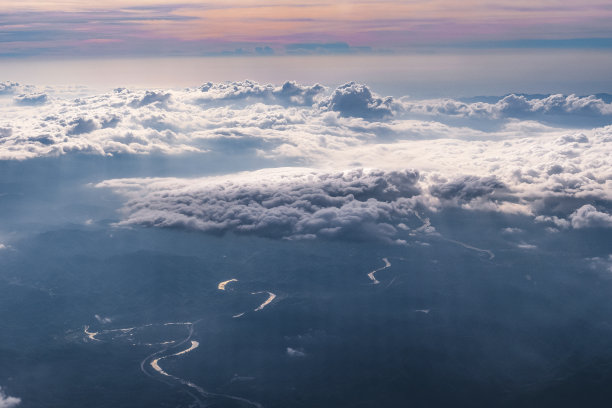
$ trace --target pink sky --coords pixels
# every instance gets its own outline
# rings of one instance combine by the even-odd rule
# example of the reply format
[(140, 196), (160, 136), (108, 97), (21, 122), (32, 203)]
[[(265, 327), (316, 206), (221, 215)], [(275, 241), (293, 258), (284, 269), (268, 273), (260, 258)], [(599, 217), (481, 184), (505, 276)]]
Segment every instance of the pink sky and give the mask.
[[(323, 0), (305, 1), (272, 0), (268, 2), (247, 0), (211, 1), (180, 0), (175, 2), (147, 0), (85, 2), (72, 0), (56, 1), (11, 1), (1, 0), (0, 55), (59, 55), (80, 53), (89, 54), (153, 54), (157, 52), (192, 55), (236, 51), (256, 52), (255, 47), (271, 47), (276, 54), (290, 52), (305, 53), (362, 52), (367, 47), (374, 51), (397, 52), (422, 47), (474, 46), (479, 43), (504, 44), (515, 41), (579, 40), (575, 45), (582, 47), (609, 45), (612, 34), (612, 5), (609, 0), (583, 0), (576, 2), (553, 0), (509, 0), (487, 1), (482, 0), (334, 1)], [(345, 43), (358, 48), (336, 49), (332, 47), (308, 49), (286, 48), (289, 43)]]

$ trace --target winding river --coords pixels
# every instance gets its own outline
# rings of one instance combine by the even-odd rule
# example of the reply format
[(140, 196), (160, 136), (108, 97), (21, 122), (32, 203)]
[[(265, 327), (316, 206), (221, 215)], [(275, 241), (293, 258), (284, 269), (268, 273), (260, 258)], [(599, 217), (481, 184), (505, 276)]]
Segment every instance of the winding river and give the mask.
[(369, 273), (367, 275), (374, 285), (375, 284), (379, 284), (380, 282), (376, 279), (375, 274), (378, 272), (388, 268), (392, 265), (391, 264), (387, 258), (382, 258), (385, 264), (386, 265), (382, 267), (372, 271)]
[(462, 242), (446, 238), (443, 238), (446, 240), (464, 247), (464, 248), (476, 251), (482, 253), (486, 254), (489, 256), (489, 260), (490, 260), (494, 259), (495, 255), (491, 250), (478, 248)]
[[(150, 354), (141, 361), (140, 366), (141, 371), (146, 375), (170, 385), (175, 384), (184, 387), (186, 392), (191, 396), (198, 407), (202, 408), (211, 406), (212, 400), (227, 399), (257, 408), (264, 408), (260, 403), (238, 396), (211, 392), (188, 380), (179, 377), (163, 369), (163, 360), (171, 358), (182, 358), (195, 350), (200, 346), (200, 342), (192, 339), (194, 332), (194, 325), (200, 321), (194, 322), (171, 322), (155, 324), (147, 324), (142, 326), (119, 329), (111, 329), (95, 331), (91, 330), (89, 325), (84, 326), (83, 333), (88, 340), (99, 342), (105, 341), (98, 337), (110, 336), (110, 341), (128, 338), (133, 345), (150, 346), (161, 346), (162, 348)], [(184, 326), (187, 330), (186, 336), (181, 339), (170, 339), (155, 343), (140, 343), (135, 340), (134, 334), (143, 329), (152, 326)], [(276, 294), (268, 291), (251, 292), (252, 295), (265, 293), (269, 296), (254, 311), (260, 311), (274, 301)], [(225, 291), (228, 284), (238, 280), (234, 278), (218, 283), (217, 289)], [(231, 316), (235, 318), (244, 316), (245, 312)]]
[(253, 292), (250, 294), (257, 294), (266, 293), (268, 294), (268, 298), (260, 305), (256, 308), (255, 307), (254, 311), (258, 311), (262, 310), (273, 301), (276, 297), (276, 295), (274, 293), (270, 292), (265, 292), (261, 291), (259, 292)]

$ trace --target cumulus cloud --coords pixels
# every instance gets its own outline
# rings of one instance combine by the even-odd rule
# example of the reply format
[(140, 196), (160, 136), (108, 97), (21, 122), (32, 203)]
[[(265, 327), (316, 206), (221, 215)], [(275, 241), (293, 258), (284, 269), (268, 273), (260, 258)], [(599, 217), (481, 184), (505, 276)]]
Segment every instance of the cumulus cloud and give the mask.
[(146, 91), (144, 95), (133, 98), (129, 104), (130, 107), (138, 108), (149, 105), (153, 104), (157, 104), (159, 106), (165, 107), (169, 101), (171, 97), (170, 93), (159, 92), (153, 91)]
[(229, 232), (253, 234), (269, 237), (293, 239), (325, 238), (376, 239), (391, 241), (397, 236), (397, 225), (414, 217), (414, 208), (417, 203), (410, 199), (420, 193), (418, 173), (410, 170), (388, 172), (359, 170), (331, 173), (294, 169), (282, 169), (257, 172), (225, 178), (183, 179), (121, 179), (106, 181), (96, 186), (110, 188), (130, 198), (125, 207), (126, 218), (119, 225), (139, 225), (186, 228), (216, 233)]
[(612, 227), (612, 215), (607, 213), (598, 211), (593, 205), (588, 204), (579, 208), (569, 216), (572, 227), (576, 228), (603, 227)]
[(612, 116), (612, 105), (593, 95), (581, 97), (574, 95), (566, 95), (556, 94), (541, 98), (534, 98), (523, 95), (510, 94), (500, 99), (494, 103), (481, 101), (471, 102), (466, 102), (450, 99), (441, 99), (425, 101), (412, 101), (404, 99), (401, 105), (405, 111), (418, 114), (431, 115), (446, 115), (450, 116), (497, 119), (506, 117), (515, 118), (535, 118), (540, 115), (545, 117), (551, 115), (598, 117), (603, 116)]
[(585, 97), (579, 97), (573, 94), (566, 96), (559, 94), (555, 94), (542, 99), (534, 99), (529, 101), (530, 111), (535, 112), (542, 112), (559, 114), (576, 113), (587, 115), (612, 115), (612, 104), (603, 102), (605, 101), (592, 95)]
[(380, 119), (392, 115), (393, 98), (389, 97), (383, 99), (373, 94), (367, 86), (351, 82), (338, 87), (326, 101), (322, 102), (321, 106), (333, 111), (339, 112), (341, 116), (347, 116), (360, 117), (368, 119)]
[(87, 133), (94, 131), (97, 127), (96, 123), (91, 119), (78, 118), (70, 123), (71, 127), (67, 130), (66, 135), (79, 135)]
[[(359, 147), (381, 150), (392, 142), (401, 151), (406, 145), (403, 141), (431, 141), (439, 139), (486, 141), (491, 145), (523, 137), (535, 142), (550, 143), (552, 135), (568, 154), (570, 148), (585, 151), (612, 134), (610, 127), (582, 130), (575, 134), (537, 122), (538, 115), (527, 120), (505, 119), (501, 112), (509, 109), (509, 96), (497, 104), (479, 102), (470, 104), (456, 101), (408, 101), (378, 96), (365, 85), (351, 82), (331, 91), (320, 85), (303, 85), (288, 81), (281, 85), (261, 84), (251, 81), (207, 83), (200, 87), (177, 90), (152, 89), (144, 90), (117, 89), (109, 93), (75, 97), (73, 91), (46, 87), (44, 94), (30, 87), (19, 85), (20, 91), (29, 90), (14, 99), (22, 104), (1, 106), (0, 159), (18, 159), (84, 153), (98, 155), (203, 152), (217, 149), (225, 151), (243, 148), (266, 158), (294, 159), (299, 162), (308, 164), (343, 153), (347, 161), (351, 150), (356, 155)], [(485, 131), (454, 123), (452, 118), (458, 116), (483, 115), (491, 118), (499, 116), (496, 129)], [(577, 165), (566, 166), (566, 158), (548, 165), (549, 175), (573, 172)], [(594, 103), (571, 101), (566, 104), (554, 103), (573, 111), (583, 111)], [(556, 99), (545, 102), (521, 97), (531, 106), (550, 106)], [(546, 108), (533, 108), (543, 116)], [(351, 160), (357, 164), (361, 160), (357, 157)], [(478, 146), (470, 143), (469, 150)], [(7, 89), (18, 85), (8, 84)], [(42, 105), (29, 106), (45, 101)]]
[(110, 116), (102, 118), (100, 121), (100, 127), (104, 129), (107, 128), (116, 128), (117, 126), (121, 121), (121, 117), (120, 117), (116, 115), (110, 115)]
[(48, 98), (47, 94), (43, 93), (34, 93), (30, 94), (22, 94), (14, 97), (14, 102), (18, 105), (31, 106), (35, 106), (44, 104), (48, 102)]
[(254, 101), (258, 100), (289, 105), (301, 105), (310, 106), (322, 95), (326, 88), (319, 84), (308, 86), (300, 85), (293, 81), (288, 81), (280, 86), (268, 84), (263, 85), (252, 81), (247, 80), (245, 81), (217, 83), (208, 82), (199, 88), (202, 94), (197, 100), (201, 103), (217, 101)]
[[(11, 103), (0, 106), (0, 160), (76, 154), (115, 155), (178, 155), (186, 153), (215, 154), (231, 162), (237, 155), (258, 161), (301, 165), (319, 173), (331, 173), (357, 168), (381, 169), (386, 175), (412, 168), (419, 170), (422, 206), (433, 210), (451, 206), (474, 210), (500, 211), (534, 216), (536, 221), (558, 229), (583, 228), (588, 225), (606, 225), (612, 202), (612, 125), (571, 129), (541, 123), (540, 119), (552, 114), (572, 118), (576, 115), (608, 117), (607, 105), (600, 98), (568, 96), (533, 97), (511, 94), (495, 102), (419, 101), (379, 97), (365, 85), (350, 82), (332, 91), (320, 85), (303, 85), (292, 82), (276, 85), (241, 81), (217, 84), (207, 83), (200, 87), (177, 90), (157, 89), (140, 90), (118, 89), (107, 93), (75, 96), (73, 91), (45, 88), (45, 95), (52, 95), (44, 105), (30, 106)], [(307, 222), (282, 224), (276, 234), (292, 238), (328, 235), (349, 230), (347, 212), (368, 203), (356, 194), (354, 203), (331, 208), (317, 215), (329, 217), (328, 230), (317, 230)], [(475, 129), (469, 121), (457, 122), (456, 117), (497, 118), (495, 127)], [(178, 212), (172, 225), (202, 223), (203, 219)], [(30, 87), (10, 83), (3, 85), (24, 95), (41, 93)], [(393, 230), (385, 227), (382, 218), (372, 221), (378, 235), (394, 235)], [(244, 230), (264, 231), (263, 227), (252, 222), (239, 225)], [(514, 118), (518, 112), (530, 112), (529, 120)], [(394, 201), (378, 194), (375, 199), (384, 204)], [(580, 207), (597, 204), (596, 212), (587, 209)]]
[(463, 176), (447, 182), (443, 182), (430, 187), (430, 191), (433, 196), (445, 200), (453, 200), (459, 202), (468, 202), (484, 196), (490, 196), (499, 191), (507, 191), (507, 187), (494, 176), (485, 177), (469, 176)]
[(0, 95), (9, 95), (15, 93), (20, 87), (21, 86), (17, 83), (8, 81), (2, 81), (4, 82), (0, 82)]
[[(283, 168), (262, 170), (225, 176), (194, 179), (120, 179), (108, 180), (98, 184), (97, 188), (109, 188), (127, 198), (120, 226), (141, 225), (155, 227), (184, 228), (213, 233), (253, 234), (272, 238), (297, 239), (335, 238), (372, 239), (401, 243), (406, 235), (435, 233), (435, 228), (418, 214), (422, 211), (437, 211), (451, 206), (471, 210), (507, 212), (534, 216), (535, 222), (548, 223), (562, 229), (612, 226), (612, 217), (590, 205), (584, 205), (576, 210), (572, 205), (575, 194), (551, 193), (550, 204), (543, 203), (541, 189), (534, 197), (532, 189), (521, 190), (517, 185), (511, 187), (494, 176), (464, 176), (445, 178), (436, 173), (422, 173), (412, 170), (355, 170), (334, 172), (300, 168)], [(519, 233), (521, 229), (507, 228), (502, 232), (509, 234)], [(564, 207), (559, 207), (554, 200), (562, 200), (571, 203)], [(523, 243), (520, 248), (532, 248)], [(559, 212), (566, 207), (565, 213)]]
[[(543, 203), (542, 191), (522, 190), (516, 186), (510, 187), (493, 176), (480, 177), (471, 175), (452, 178), (409, 170), (355, 170), (334, 172), (300, 168), (283, 168), (256, 171), (225, 176), (194, 179), (161, 178), (157, 179), (120, 179), (108, 180), (98, 184), (97, 188), (109, 188), (127, 198), (119, 226), (141, 225), (150, 227), (183, 228), (212, 233), (225, 233), (252, 234), (271, 238), (298, 239), (371, 239), (401, 243), (407, 235), (435, 233), (435, 229), (419, 212), (435, 212), (451, 206), (468, 210), (519, 213), (533, 217), (536, 222), (551, 224), (558, 228), (612, 227), (612, 216), (587, 204), (576, 209), (570, 205), (575, 201), (574, 194), (552, 193), (549, 204)], [(518, 234), (521, 229), (508, 227), (503, 230), (504, 234)], [(519, 248), (532, 249), (531, 244), (520, 243)], [(568, 201), (569, 205), (559, 206), (556, 200)]]
[[(121, 154), (147, 154), (151, 153), (174, 154), (189, 152), (205, 152), (209, 150), (208, 145), (225, 138), (230, 143), (238, 139), (252, 140), (256, 143), (277, 140), (285, 142), (290, 135), (324, 134), (326, 126), (317, 103), (327, 89), (320, 85), (305, 86), (289, 81), (280, 86), (259, 84), (251, 81), (215, 84), (209, 83), (201, 87), (182, 90), (132, 90), (119, 88), (110, 93), (74, 98), (71, 92), (61, 93), (58, 88), (52, 99), (41, 93), (32, 92), (15, 97), (15, 105), (24, 109), (2, 106), (4, 124), (0, 122), (0, 159), (22, 159), (76, 153), (108, 155)], [(36, 110), (27, 110), (27, 106), (35, 106)]]
[(4, 391), (3, 392), (2, 387), (0, 387), (0, 408), (12, 408), (16, 407), (21, 403), (21, 399), (19, 398), (14, 397), (6, 395)]

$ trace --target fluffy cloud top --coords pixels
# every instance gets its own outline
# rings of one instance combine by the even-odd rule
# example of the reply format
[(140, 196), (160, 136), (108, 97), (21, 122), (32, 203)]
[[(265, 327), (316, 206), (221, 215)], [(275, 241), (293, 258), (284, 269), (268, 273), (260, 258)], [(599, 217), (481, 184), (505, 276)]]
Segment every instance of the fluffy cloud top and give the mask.
[[(98, 184), (98, 188), (110, 188), (127, 198), (120, 226), (138, 225), (190, 229), (214, 233), (229, 232), (251, 234), (273, 238), (298, 239), (330, 238), (375, 239), (391, 242), (403, 242), (404, 232), (409, 230), (409, 235), (435, 232), (421, 215), (450, 207), (472, 210), (516, 212), (534, 216), (536, 221), (553, 224), (562, 228), (612, 227), (612, 216), (598, 211), (592, 205), (584, 205), (573, 211), (559, 212), (559, 201), (568, 203), (570, 209), (582, 201), (571, 194), (554, 194), (541, 192), (535, 197), (515, 187), (510, 187), (494, 177), (462, 176), (448, 179), (436, 173), (423, 175), (411, 170), (356, 170), (336, 172), (297, 168), (281, 168), (234, 174), (229, 176), (194, 179), (122, 179), (108, 180)], [(556, 212), (562, 216), (551, 215)]]
[(351, 82), (337, 88), (333, 93), (322, 105), (330, 110), (339, 112), (341, 116), (349, 116), (366, 118), (371, 119), (380, 119), (392, 115), (392, 110), (393, 98), (389, 97), (383, 99), (373, 94), (367, 86)]
[(489, 177), (481, 178), (473, 176), (463, 176), (450, 181), (431, 186), (430, 191), (432, 195), (443, 200), (453, 200), (457, 201), (468, 202), (477, 198), (485, 196), (490, 196), (497, 191), (501, 191), (506, 190), (505, 185), (494, 177)]
[(593, 95), (582, 97), (574, 95), (567, 95), (556, 94), (541, 98), (533, 98), (523, 95), (510, 94), (493, 103), (485, 102), (474, 102), (470, 103), (449, 99), (426, 101), (415, 101), (403, 100), (401, 105), (403, 109), (409, 112), (428, 115), (445, 115), (461, 117), (471, 117), (489, 119), (497, 119), (506, 117), (517, 118), (531, 118), (544, 117), (548, 115), (579, 115), (591, 117), (606, 116), (612, 116), (612, 105)]
[(19, 84), (14, 82), (6, 81), (2, 82), (0, 82), (0, 95), (9, 95), (15, 93), (18, 88), (19, 90)]
[(125, 209), (127, 216), (120, 224), (125, 225), (136, 224), (165, 227), (180, 227), (210, 232), (222, 232), (251, 233), (274, 238), (305, 239), (319, 237), (345, 237), (360, 239), (366, 236), (389, 240), (395, 236), (397, 224), (412, 216), (415, 204), (410, 198), (420, 193), (418, 185), (419, 174), (409, 170), (388, 172), (358, 170), (334, 173), (316, 172), (303, 169), (281, 169), (257, 172), (226, 178), (210, 178), (190, 180), (172, 179), (157, 179), (139, 180), (135, 179), (113, 180), (101, 183), (97, 187), (109, 187), (130, 197)]
[[(574, 137), (563, 129), (541, 124), (537, 120), (557, 113), (566, 118), (585, 117), (612, 122), (612, 108), (600, 98), (553, 95), (539, 99), (510, 95), (494, 103), (481, 102), (467, 103), (452, 100), (416, 101), (378, 96), (365, 85), (350, 82), (332, 91), (318, 84), (310, 86), (287, 82), (279, 86), (243, 81), (217, 84), (208, 83), (198, 88), (175, 90), (132, 90), (120, 88), (110, 93), (74, 97), (74, 92), (51, 88), (41, 90), (9, 82), (2, 83), (0, 93), (16, 95), (8, 103), (0, 104), (0, 159), (22, 159), (80, 153), (103, 155), (128, 154), (178, 154), (188, 152), (205, 152), (230, 146), (249, 146), (265, 157), (291, 157), (307, 163), (322, 150), (335, 151), (369, 144), (416, 140), (451, 139), (490, 141), (523, 137), (537, 138), (555, 133), (559, 137)], [(480, 130), (473, 122), (457, 123), (457, 118), (491, 122), (495, 125), (486, 131)], [(590, 128), (586, 128), (578, 143), (588, 143)], [(610, 133), (610, 129), (603, 127), (603, 132)]]
[(22, 94), (15, 97), (14, 100), (17, 105), (33, 106), (45, 104), (48, 100), (48, 96), (44, 93), (36, 93), (32, 94)]
[(304, 86), (292, 81), (287, 81), (283, 85), (279, 86), (268, 84), (264, 85), (248, 80), (247, 81), (227, 83), (220, 83), (216, 84), (209, 82), (200, 87), (202, 94), (198, 101), (202, 103), (214, 101), (222, 101), (226, 102), (231, 101), (247, 100), (255, 101), (259, 100), (274, 103), (280, 103), (284, 105), (298, 105), (311, 106), (323, 93), (326, 88), (319, 84), (311, 86)]
[[(413, 101), (376, 95), (367, 86), (350, 82), (332, 91), (320, 85), (305, 86), (290, 81), (278, 86), (244, 81), (177, 90), (139, 90), (117, 89), (109, 93), (78, 97), (49, 88), (42, 91), (12, 83), (2, 83), (6, 94), (49, 95), (43, 105), (20, 104), (17, 97), (0, 97), (2, 116), (0, 120), (0, 159), (20, 159), (79, 153), (102, 155), (149, 154), (178, 155), (185, 153), (216, 154), (232, 162), (237, 155), (275, 163), (292, 163), (309, 168), (279, 184), (287, 198), (283, 202), (274, 190), (261, 186), (259, 181), (237, 182), (231, 187), (211, 187), (210, 180), (135, 181), (128, 188), (120, 182), (115, 186), (125, 193), (137, 185), (144, 198), (132, 200), (126, 207), (128, 215), (124, 223), (186, 227), (212, 231), (250, 232), (270, 236), (287, 237), (334, 236), (354, 230), (353, 213), (368, 214), (358, 221), (370, 227), (376, 236), (394, 237), (399, 214), (406, 214), (406, 199), (433, 211), (450, 205), (472, 210), (502, 211), (526, 214), (557, 228), (608, 227), (612, 197), (612, 126), (555, 127), (543, 119), (555, 115), (570, 121), (577, 117), (612, 122), (610, 104), (598, 97), (509, 95), (494, 102)], [(340, 173), (344, 184), (354, 168), (381, 169), (376, 179), (398, 189), (335, 192), (322, 181)], [(409, 168), (419, 170), (420, 178), (413, 183), (394, 181)], [(370, 186), (376, 171), (361, 171), (358, 182)], [(257, 194), (279, 205), (265, 206)], [(246, 196), (230, 195), (240, 185)], [(311, 198), (309, 188), (319, 192)]]
[(587, 204), (579, 208), (573, 213), (570, 215), (571, 225), (575, 228), (600, 227), (612, 227), (612, 215), (599, 211), (592, 205)]

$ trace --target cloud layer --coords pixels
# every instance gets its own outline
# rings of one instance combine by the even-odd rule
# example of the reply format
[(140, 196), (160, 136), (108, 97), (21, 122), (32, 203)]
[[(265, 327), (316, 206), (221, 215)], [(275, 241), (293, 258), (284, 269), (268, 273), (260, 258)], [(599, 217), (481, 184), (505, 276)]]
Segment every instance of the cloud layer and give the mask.
[(404, 101), (402, 107), (410, 112), (431, 115), (446, 115), (462, 117), (473, 117), (491, 119), (507, 117), (518, 118), (535, 118), (548, 115), (580, 115), (594, 117), (612, 115), (612, 104), (606, 102), (602, 99), (593, 95), (582, 97), (574, 95), (564, 95), (558, 94), (541, 97), (531, 97), (527, 95), (520, 95), (510, 94), (493, 103), (489, 102), (465, 102), (449, 99), (418, 102)]
[(281, 177), (276, 170), (261, 170), (254, 179), (250, 174), (233, 175), (223, 179), (169, 179), (113, 180), (100, 184), (130, 197), (123, 224), (184, 227), (213, 232), (251, 233), (274, 237), (297, 238), (370, 235), (385, 239), (398, 239), (398, 226), (422, 210), (435, 211), (447, 207), (526, 214), (553, 228), (610, 228), (612, 193), (612, 111), (609, 96), (515, 95), (464, 102), (455, 100), (417, 101), (406, 98), (381, 97), (364, 85), (350, 82), (335, 89), (292, 82), (276, 85), (246, 81), (220, 84), (208, 83), (196, 88), (133, 90), (120, 88), (108, 93), (79, 96), (53, 88), (38, 89), (8, 82), (2, 85), (4, 95), (0, 97), (0, 159), (11, 160), (70, 154), (121, 155), (181, 155), (187, 153), (222, 156), (231, 166), (237, 156), (258, 159), (270, 163), (290, 163), (301, 166)]
[(591, 204), (579, 205), (584, 201), (571, 193), (551, 194), (544, 191), (534, 197), (504, 183), (495, 177), (463, 176), (447, 179), (438, 174), (422, 175), (413, 170), (384, 171), (380, 170), (358, 170), (335, 172), (298, 168), (280, 168), (241, 173), (227, 176), (192, 179), (160, 178), (108, 180), (98, 184), (97, 188), (109, 188), (127, 198), (119, 226), (141, 225), (155, 227), (184, 228), (212, 233), (225, 233), (252, 234), (272, 238), (296, 239), (335, 238), (363, 240), (373, 239), (404, 244), (407, 236), (436, 233), (424, 215), (451, 207), (468, 210), (509, 212), (533, 216), (534, 220), (560, 228), (612, 228), (610, 199), (604, 200), (600, 210)]
[(397, 234), (396, 225), (413, 215), (415, 204), (410, 199), (421, 192), (417, 184), (419, 177), (417, 172), (407, 170), (386, 172), (357, 170), (333, 173), (318, 172), (305, 169), (281, 169), (248, 173), (226, 178), (185, 179), (131, 179), (113, 180), (100, 183), (97, 187), (109, 187), (130, 197), (125, 209), (127, 216), (119, 225), (141, 224), (149, 226), (186, 228), (216, 233), (231, 231), (238, 233), (250, 233), (268, 237), (292, 239), (310, 239), (318, 237), (341, 237), (359, 239), (371, 236), (389, 241)]
[[(74, 93), (52, 88), (39, 89), (10, 82), (0, 83), (0, 159), (23, 159), (79, 153), (103, 155), (130, 154), (178, 154), (188, 152), (202, 153), (227, 146), (248, 145), (259, 149), (262, 156), (291, 156), (308, 162), (318, 152), (344, 150), (360, 145), (387, 144), (398, 141), (448, 139), (497, 141), (525, 137), (537, 138), (553, 134), (589, 146), (589, 133), (597, 132), (609, 134), (612, 121), (612, 105), (601, 97), (591, 96), (586, 97), (554, 95), (538, 98), (521, 95), (508, 95), (493, 103), (481, 101), (468, 103), (454, 100), (416, 101), (404, 98), (383, 97), (375, 94), (367, 86), (351, 82), (332, 90), (317, 84), (309, 86), (287, 81), (280, 86), (244, 81), (218, 84), (207, 83), (199, 87), (180, 90), (133, 90), (118, 88), (115, 92), (74, 97)], [(576, 128), (585, 129), (581, 134), (567, 131)]]

